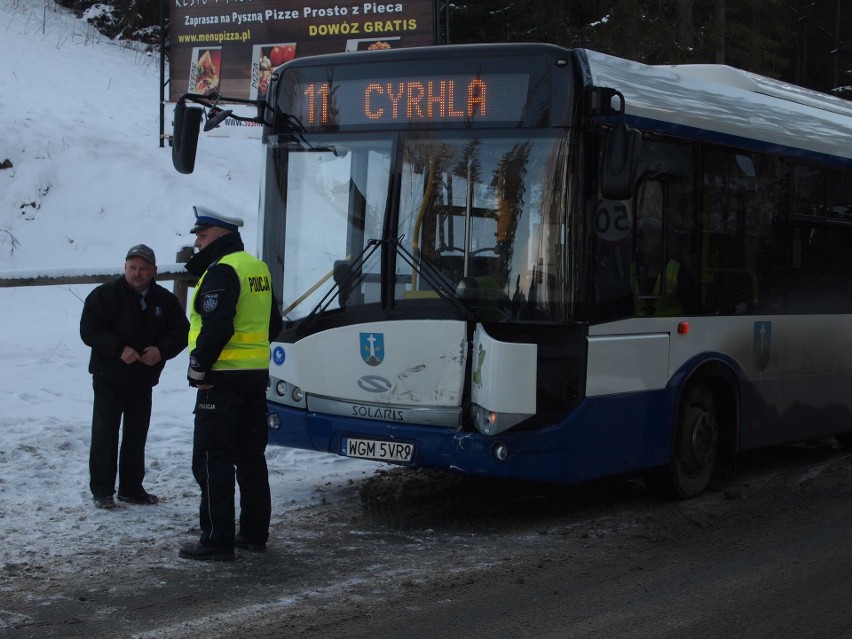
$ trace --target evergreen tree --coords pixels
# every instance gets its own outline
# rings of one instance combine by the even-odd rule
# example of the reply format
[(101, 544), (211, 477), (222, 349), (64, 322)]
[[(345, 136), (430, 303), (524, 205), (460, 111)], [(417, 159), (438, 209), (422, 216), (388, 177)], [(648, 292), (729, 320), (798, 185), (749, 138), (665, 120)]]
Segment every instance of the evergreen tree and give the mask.
[(497, 4), (492, 0), (464, 0), (450, 4), (450, 43), (532, 41), (553, 43), (568, 47), (584, 47), (652, 64), (721, 63), (824, 91), (852, 83), (852, 0), (628, 0), (511, 0)]

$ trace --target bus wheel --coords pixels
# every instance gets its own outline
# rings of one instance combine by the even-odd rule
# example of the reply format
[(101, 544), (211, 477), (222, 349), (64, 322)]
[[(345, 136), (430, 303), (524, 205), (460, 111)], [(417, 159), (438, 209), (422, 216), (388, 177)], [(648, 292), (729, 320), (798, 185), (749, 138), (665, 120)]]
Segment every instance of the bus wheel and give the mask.
[(714, 471), (718, 457), (719, 445), (719, 427), (717, 407), (714, 397), (709, 387), (703, 384), (697, 384), (686, 391), (681, 400), (674, 432), (672, 460), (669, 466), (658, 470), (653, 482), (669, 494), (678, 498), (685, 499), (699, 495), (707, 486)]

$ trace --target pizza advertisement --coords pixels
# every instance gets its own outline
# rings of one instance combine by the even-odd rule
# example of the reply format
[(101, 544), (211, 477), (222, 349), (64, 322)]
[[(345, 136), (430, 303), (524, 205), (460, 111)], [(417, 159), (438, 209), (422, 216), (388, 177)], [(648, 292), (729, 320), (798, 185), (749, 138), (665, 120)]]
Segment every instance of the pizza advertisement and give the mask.
[(175, 101), (185, 92), (204, 94), (217, 93), (231, 98), (256, 100), (265, 97), (274, 69), (292, 59), (334, 53), (417, 47), (435, 44), (437, 31), (435, 0), (411, 0), (377, 3), (360, 0), (316, 0), (304, 5), (271, 0), (172, 0), (169, 4), (170, 37), (169, 82), (164, 82), (169, 92), (169, 101)]
[(189, 81), (187, 91), (207, 95), (219, 91), (221, 64), (221, 47), (197, 47), (193, 49), (192, 62), (190, 68)]
[(364, 38), (348, 39), (346, 44), (345, 51), (369, 51), (399, 48), (401, 37), (395, 37), (373, 38)]
[(293, 42), (258, 45), (253, 46), (250, 93), (248, 98), (253, 99), (264, 97), (267, 93), (273, 70), (279, 66), (295, 58), (297, 43)]

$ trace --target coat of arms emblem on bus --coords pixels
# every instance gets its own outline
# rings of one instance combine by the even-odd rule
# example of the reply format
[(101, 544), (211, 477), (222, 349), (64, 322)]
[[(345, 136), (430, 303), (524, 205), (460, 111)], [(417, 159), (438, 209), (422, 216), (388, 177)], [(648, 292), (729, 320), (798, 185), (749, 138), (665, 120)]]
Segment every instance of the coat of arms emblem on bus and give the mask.
[(754, 323), (753, 356), (755, 365), (760, 372), (764, 371), (769, 363), (770, 355), (772, 322), (768, 321), (758, 321)]
[(365, 363), (371, 366), (377, 366), (382, 363), (384, 355), (384, 337), (382, 333), (360, 333), (360, 351), (362, 359)]

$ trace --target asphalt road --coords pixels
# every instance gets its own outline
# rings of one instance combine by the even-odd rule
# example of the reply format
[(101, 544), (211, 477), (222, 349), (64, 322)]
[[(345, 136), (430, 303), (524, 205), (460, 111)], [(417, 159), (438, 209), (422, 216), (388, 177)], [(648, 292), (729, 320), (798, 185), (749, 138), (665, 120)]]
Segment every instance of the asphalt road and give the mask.
[(197, 637), (244, 638), (508, 638), (783, 638), (852, 637), (852, 544), (852, 455), (827, 441), (772, 450), (741, 459), (736, 478), (716, 483), (700, 498), (683, 502), (666, 501), (632, 478), (572, 488), (488, 481), (394, 468), (331, 495), (328, 503), (277, 522), (270, 551), (263, 555), (243, 553), (234, 563), (151, 562), (141, 558), (105, 558), (82, 574), (17, 579), (14, 592), (5, 588), (1, 607), (14, 622), (0, 625), (1, 637), (128, 637), (174, 639)]

